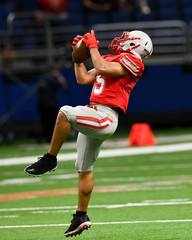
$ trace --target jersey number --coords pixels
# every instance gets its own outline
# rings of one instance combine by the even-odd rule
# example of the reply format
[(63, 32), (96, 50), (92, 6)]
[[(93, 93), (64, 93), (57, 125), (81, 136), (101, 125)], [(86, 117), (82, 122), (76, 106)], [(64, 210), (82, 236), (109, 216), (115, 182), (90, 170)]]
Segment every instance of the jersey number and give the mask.
[(101, 76), (98, 76), (96, 80), (96, 82), (93, 89), (93, 93), (97, 95), (101, 94), (103, 92), (105, 85), (105, 79), (101, 78)]

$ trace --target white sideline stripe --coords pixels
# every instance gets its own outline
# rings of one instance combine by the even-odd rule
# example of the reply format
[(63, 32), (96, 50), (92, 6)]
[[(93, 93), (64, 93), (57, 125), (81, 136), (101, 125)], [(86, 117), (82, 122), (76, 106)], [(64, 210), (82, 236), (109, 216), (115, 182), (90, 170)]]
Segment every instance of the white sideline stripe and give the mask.
[(109, 205), (105, 208), (115, 208), (130, 207), (137, 207), (140, 206), (138, 207), (142, 206), (140, 207), (149, 206), (159, 206), (174, 205), (183, 205), (192, 204), (192, 201), (185, 201), (187, 202), (183, 201), (185, 202), (157, 202), (151, 203), (147, 202), (143, 203), (135, 203), (119, 204), (113, 205)]
[[(100, 222), (92, 223), (92, 225), (106, 225), (123, 224), (132, 224), (149, 223), (167, 223), (184, 222), (192, 222), (192, 219), (184, 219), (180, 220), (159, 220), (143, 221), (131, 221), (115, 222)], [(70, 224), (44, 224), (42, 225), (24, 225), (8, 226), (0, 226), (0, 229), (17, 228), (29, 228), (46, 227), (54, 227), (67, 226)]]
[(74, 212), (74, 210), (58, 210), (56, 211), (34, 211), (31, 213), (36, 214), (44, 214), (57, 213), (65, 213)]
[[(131, 207), (136, 207), (153, 206), (157, 206), (176, 205), (191, 205), (192, 203), (192, 201), (185, 201), (185, 199), (182, 201), (174, 201), (168, 200), (164, 202), (151, 202), (133, 203), (120, 204), (106, 205), (90, 205), (89, 208), (105, 208), (109, 209), (112, 208)], [(0, 212), (4, 212), (19, 211), (25, 211), (50, 210), (54, 210), (71, 209), (75, 209), (77, 208), (76, 204), (75, 206), (69, 206), (45, 207), (40, 207), (22, 208), (16, 208), (0, 209)]]
[(0, 218), (16, 218), (20, 216), (18, 215), (11, 215), (7, 216), (0, 216)]
[[(189, 143), (172, 144), (168, 145), (153, 146), (137, 147), (130, 147), (126, 148), (114, 149), (101, 150), (100, 155), (99, 153), (99, 158), (114, 157), (119, 156), (123, 156), (138, 155), (142, 154), (161, 153), (173, 152), (188, 151), (192, 151), (192, 144), (191, 142)], [(36, 161), (38, 156), (32, 156), (30, 157), (24, 157), (12, 158), (0, 159), (0, 166), (18, 165), (32, 163)], [(59, 154), (58, 156), (58, 160), (61, 161), (72, 161), (76, 159), (77, 155), (77, 153), (67, 153), (65, 154)]]

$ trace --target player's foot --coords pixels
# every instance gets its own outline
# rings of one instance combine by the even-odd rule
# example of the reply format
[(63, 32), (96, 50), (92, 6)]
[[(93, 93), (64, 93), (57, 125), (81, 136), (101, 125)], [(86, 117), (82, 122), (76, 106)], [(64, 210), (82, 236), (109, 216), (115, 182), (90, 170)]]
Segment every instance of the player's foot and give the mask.
[(86, 229), (87, 230), (91, 227), (91, 223), (89, 218), (86, 214), (81, 217), (76, 216), (76, 214), (73, 214), (73, 220), (72, 218), (71, 224), (68, 229), (64, 234), (66, 237), (79, 235)]
[(39, 176), (49, 171), (54, 171), (57, 167), (57, 159), (56, 157), (51, 158), (46, 154), (45, 153), (43, 157), (39, 157), (37, 162), (33, 163), (35, 164), (30, 165), (24, 169), (25, 172), (30, 175), (35, 176)]

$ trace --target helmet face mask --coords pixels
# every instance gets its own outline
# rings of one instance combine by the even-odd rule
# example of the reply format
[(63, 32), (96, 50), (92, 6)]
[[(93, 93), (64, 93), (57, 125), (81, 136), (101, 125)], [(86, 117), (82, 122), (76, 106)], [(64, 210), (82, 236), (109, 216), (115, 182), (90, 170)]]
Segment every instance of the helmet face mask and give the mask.
[(130, 32), (123, 32), (122, 36), (114, 38), (112, 42), (109, 46), (109, 49), (113, 51), (115, 54), (119, 54), (123, 52), (131, 52), (141, 59), (142, 60), (149, 58), (153, 51), (153, 45), (151, 40), (149, 36), (145, 33), (141, 31), (132, 31)]
[(129, 34), (130, 36), (129, 32), (123, 32), (122, 36), (121, 37), (117, 37), (113, 39), (112, 43), (109, 45), (109, 49), (113, 51), (115, 54), (119, 54), (123, 52), (123, 47), (125, 47), (125, 41), (129, 39)]

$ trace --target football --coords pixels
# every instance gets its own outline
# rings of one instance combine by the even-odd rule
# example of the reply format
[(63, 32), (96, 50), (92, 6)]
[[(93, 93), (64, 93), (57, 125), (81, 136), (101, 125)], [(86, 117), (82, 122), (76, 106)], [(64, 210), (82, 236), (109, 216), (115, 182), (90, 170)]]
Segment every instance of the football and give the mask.
[(73, 47), (72, 57), (72, 61), (75, 63), (82, 63), (86, 61), (90, 58), (90, 54), (89, 50), (83, 42), (82, 39)]

